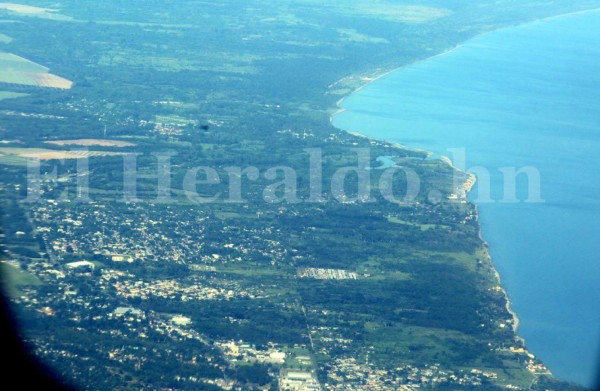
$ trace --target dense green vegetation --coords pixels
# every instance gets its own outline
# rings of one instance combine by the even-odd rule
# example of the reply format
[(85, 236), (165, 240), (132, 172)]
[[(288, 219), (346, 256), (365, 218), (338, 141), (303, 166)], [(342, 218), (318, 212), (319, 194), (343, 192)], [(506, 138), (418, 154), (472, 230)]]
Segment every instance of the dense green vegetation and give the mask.
[[(275, 383), (278, 368), (264, 364), (232, 363), (213, 342), (234, 340), (256, 345), (276, 344), (308, 350), (322, 381), (339, 358), (353, 357), (386, 370), (408, 364), (420, 367), (435, 363), (449, 370), (469, 372), (473, 368), (494, 372), (498, 379), (486, 380), (486, 389), (512, 384), (525, 389), (538, 378), (525, 368), (528, 357), (507, 349), (522, 346), (511, 328), (511, 316), (480, 237), (474, 206), (446, 199), (453, 189), (453, 169), (443, 162), (423, 159), (425, 154), (343, 133), (329, 124), (337, 100), (365, 82), (364, 78), (440, 53), (477, 34), (532, 19), (598, 6), (599, 1), (427, 1), (428, 8), (408, 9), (396, 2), (332, 1), (325, 5), (309, 0), (292, 2), (232, 0), (215, 3), (149, 0), (92, 2), (68, 0), (60, 2), (60, 20), (27, 16), (0, 10), (0, 18), (19, 22), (0, 24), (0, 31), (13, 39), (0, 39), (0, 51), (25, 57), (76, 83), (71, 90), (42, 89), (10, 84), (0, 85), (0, 139), (5, 147), (66, 150), (45, 141), (83, 138), (126, 140), (136, 145), (124, 147), (90, 146), (91, 151), (137, 152), (139, 202), (123, 202), (123, 159), (117, 156), (91, 158), (89, 178), (91, 202), (48, 202), (66, 194), (74, 200), (77, 164), (74, 160), (41, 162), (41, 173), (55, 173), (62, 181), (43, 181), (44, 195), (38, 203), (27, 203), (26, 160), (0, 153), (0, 201), (3, 259), (17, 261), (2, 267), (25, 337), (35, 351), (75, 385), (102, 389), (129, 388), (221, 389), (206, 379), (232, 379), (248, 389)], [(420, 193), (407, 205), (392, 204), (373, 191), (374, 202), (338, 202), (327, 181), (340, 168), (357, 165), (356, 147), (369, 149), (371, 168), (379, 156), (391, 156), (420, 175)], [(261, 177), (243, 182), (243, 203), (216, 202), (199, 206), (186, 197), (182, 187), (189, 168), (212, 166), (223, 181), (199, 189), (199, 194), (230, 196), (228, 167), (257, 167)], [(287, 166), (296, 170), (299, 201), (310, 197), (310, 149), (320, 148), (323, 156), (323, 201), (318, 203), (264, 202), (263, 190), (283, 177), (265, 178), (267, 168)], [(217, 299), (183, 299), (188, 291), (145, 297), (124, 286), (143, 283), (153, 287), (172, 280), (187, 288), (207, 287), (218, 291)], [(157, 202), (156, 152), (172, 151), (170, 203)], [(356, 273), (357, 279), (314, 279), (297, 277), (302, 268), (336, 269)], [(191, 318), (190, 337), (161, 331), (174, 313)], [(117, 307), (135, 307), (146, 315), (141, 321), (110, 316)], [(92, 260), (96, 268), (90, 273), (67, 269), (68, 262)], [(406, 180), (399, 174), (392, 180), (397, 197), (406, 193)], [(562, 390), (563, 384), (542, 377), (540, 386)], [(345, 185), (350, 196), (355, 195), (357, 176), (351, 175)], [(113, 254), (131, 252), (132, 262), (113, 262)], [(368, 170), (376, 190), (384, 170)], [(160, 251), (146, 252), (132, 249), (134, 244)], [(36, 1), (36, 6), (55, 6), (52, 2)]]

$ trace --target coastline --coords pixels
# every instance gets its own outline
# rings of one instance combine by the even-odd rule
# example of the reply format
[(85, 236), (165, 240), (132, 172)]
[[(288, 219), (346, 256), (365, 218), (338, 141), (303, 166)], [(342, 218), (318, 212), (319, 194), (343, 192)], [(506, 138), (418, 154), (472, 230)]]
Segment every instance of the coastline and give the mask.
[(507, 311), (511, 316), (512, 320), (512, 328), (516, 338), (525, 348), (526, 341), (524, 338), (518, 335), (518, 331), (520, 323), (520, 320), (517, 314), (513, 309), (508, 293), (506, 289), (502, 284), (502, 282), (500, 274), (493, 264), (493, 260), (488, 250), (489, 248), (489, 244), (483, 237), (482, 231), (481, 227), (479, 223), (479, 210), (477, 205), (475, 205), (476, 214), (475, 214), (479, 229), (478, 234), (479, 238), (483, 244), (485, 251), (485, 256), (490, 265), (491, 270), (502, 293), (505, 298), (505, 307)]
[[(511, 318), (512, 328), (515, 339), (521, 343), (524, 348), (526, 345), (526, 340), (522, 337), (518, 335), (520, 320), (516, 312), (513, 310), (509, 295), (506, 289), (502, 284), (502, 280), (500, 274), (494, 265), (493, 260), (489, 252), (489, 243), (484, 239), (479, 219), (479, 208), (475, 204), (475, 216), (478, 226), (478, 236), (482, 244), (485, 251), (485, 258), (489, 261), (490, 269), (495, 279), (497, 284), (505, 299), (505, 307)], [(473, 188), (477, 181), (477, 177), (473, 174), (467, 173), (455, 166), (451, 159), (446, 156), (439, 156), (439, 160), (443, 162), (453, 169), (465, 175), (465, 180), (461, 186), (454, 191), (464, 193), (456, 198), (469, 202), (468, 195)], [(405, 146), (397, 143), (392, 143), (386, 140), (379, 140), (377, 141), (387, 142), (396, 148), (407, 149), (414, 151), (425, 152), (428, 157), (435, 154), (429, 151)], [(358, 132), (343, 130), (345, 129), (335, 127), (353, 136), (371, 140), (378, 140)], [(331, 123), (334, 116), (345, 111), (347, 109), (342, 109), (331, 116), (330, 121)], [(357, 92), (368, 85), (366, 84), (353, 92)], [(439, 56), (449, 53), (448, 51), (438, 55)], [(387, 73), (378, 78), (382, 78), (391, 72)], [(343, 102), (344, 97), (337, 102)], [(375, 79), (369, 82), (373, 82), (378, 79)]]
[[(529, 21), (521, 22), (484, 32), (476, 34), (464, 41), (444, 51), (425, 58), (419, 59), (386, 71), (378, 75), (370, 76), (361, 76), (366, 82), (341, 98), (336, 103), (335, 110), (330, 116), (330, 123), (332, 123), (334, 117), (348, 110), (341, 106), (347, 98), (369, 86), (371, 84), (395, 72), (420, 63), (449, 54), (463, 47), (464, 43), (485, 35), (508, 29), (540, 22), (553, 20), (559, 18), (596, 12), (600, 12), (600, 8), (594, 8), (585, 10), (575, 11), (534, 19)], [(359, 135), (357, 132), (352, 132), (353, 135)], [(338, 81), (329, 86), (330, 87), (340, 81)], [(345, 132), (350, 133), (343, 129), (339, 129)], [(368, 138), (368, 136), (361, 135)]]
[[(517, 314), (514, 310), (508, 293), (502, 282), (500, 274), (494, 265), (491, 255), (489, 253), (489, 244), (483, 237), (481, 226), (479, 222), (479, 209), (475, 204), (475, 217), (477, 221), (479, 231), (478, 235), (483, 245), (485, 252), (485, 257), (489, 261), (490, 269), (494, 276), (499, 288), (505, 298), (505, 307), (512, 319), (512, 328), (515, 339), (525, 347), (525, 339), (518, 335), (520, 320)], [(336, 102), (337, 109), (330, 116), (330, 122), (333, 126), (333, 121), (335, 116), (347, 111), (342, 105), (348, 97), (362, 90), (367, 87), (372, 83), (381, 79), (395, 72), (420, 63), (429, 60), (449, 54), (463, 47), (463, 42), (449, 49), (429, 57), (408, 63), (391, 70), (386, 71), (374, 77), (360, 77), (365, 83), (356, 88)], [(535, 23), (553, 20), (559, 18), (595, 12), (600, 12), (600, 7), (591, 9), (569, 12), (522, 22), (477, 34), (464, 41), (467, 42), (484, 35), (507, 29)], [(440, 156), (439, 159), (454, 169), (467, 175), (465, 181), (457, 191), (461, 190), (463, 197), (459, 197), (469, 202), (467, 198), (477, 179), (474, 175), (466, 173), (456, 167), (450, 159), (445, 156)], [(414, 151), (424, 152), (429, 156), (434, 155), (432, 152), (413, 147), (409, 147), (385, 140), (371, 137), (358, 132), (350, 131), (336, 127), (338, 129), (351, 135), (375, 141), (379, 141), (389, 143), (393, 146), (399, 148)]]
[[(389, 75), (407, 67), (415, 65), (420, 63), (426, 61), (449, 54), (461, 48), (463, 44), (457, 44), (457, 45), (442, 52), (422, 59), (420, 59), (384, 72), (383, 73), (372, 77), (366, 76), (360, 78), (366, 81), (366, 82), (338, 100), (336, 104), (337, 109), (330, 115), (330, 123), (332, 123), (334, 117), (346, 111), (347, 110), (341, 106), (347, 98), (356, 93), (359, 92), (373, 83)], [(487, 33), (478, 34), (469, 39), (472, 39), (479, 35), (488, 34)], [(359, 133), (353, 132), (354, 135), (360, 135)], [(347, 132), (345, 130), (341, 129), (340, 130)], [(370, 137), (362, 135), (367, 138)]]

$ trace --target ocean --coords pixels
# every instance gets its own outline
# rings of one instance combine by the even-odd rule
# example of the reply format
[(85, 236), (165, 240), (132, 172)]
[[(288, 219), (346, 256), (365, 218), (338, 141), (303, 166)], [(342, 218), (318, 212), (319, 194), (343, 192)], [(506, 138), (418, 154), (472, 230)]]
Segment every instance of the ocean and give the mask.
[[(468, 197), (478, 205), (483, 238), (490, 244), (490, 253), (520, 321), (519, 335), (525, 339), (528, 349), (543, 361), (558, 378), (588, 385), (592, 384), (600, 355), (600, 12), (589, 12), (550, 18), (481, 35), (445, 54), (401, 68), (371, 83), (347, 97), (340, 105), (345, 109), (331, 120), (336, 127), (378, 139), (396, 142), (411, 148), (427, 150), (439, 155), (458, 158), (450, 149), (459, 148), (466, 158), (466, 167), (482, 173), (489, 172), (491, 179), (491, 199), (485, 199), (481, 190), (474, 189)], [(507, 168), (524, 169), (515, 184), (518, 203), (504, 194), (507, 184), (500, 170)], [(538, 173), (541, 185), (529, 189), (529, 182), (534, 183)], [(532, 196), (539, 187), (541, 198)]]

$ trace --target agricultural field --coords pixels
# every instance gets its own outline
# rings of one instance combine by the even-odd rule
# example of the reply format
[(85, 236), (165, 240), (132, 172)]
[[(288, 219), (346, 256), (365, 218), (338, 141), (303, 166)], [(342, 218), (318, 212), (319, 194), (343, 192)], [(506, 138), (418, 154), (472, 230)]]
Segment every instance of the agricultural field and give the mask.
[(0, 91), (0, 100), (10, 99), (26, 96), (29, 94), (9, 91)]
[(442, 8), (430, 7), (426, 6), (406, 5), (391, 4), (386, 2), (364, 2), (354, 9), (360, 13), (365, 13), (377, 17), (408, 23), (425, 23), (450, 15), (452, 11)]
[(0, 3), (0, 11), (3, 11), (22, 16), (43, 18), (57, 20), (71, 20), (72, 18), (58, 13), (58, 9), (44, 8), (20, 4), (14, 3), (6, 3), (2, 2), (4, 3)]
[[(327, 5), (337, 12), (343, 15), (362, 16), (368, 16), (381, 19), (385, 19), (397, 22), (419, 24), (434, 21), (438, 19), (452, 14), (451, 10), (445, 8), (430, 6), (403, 4), (399, 4), (389, 1), (382, 0), (377, 1), (359, 0), (350, 2), (344, 1), (334, 1)], [(302, 0), (301, 2), (309, 4), (317, 3), (315, 0)]]
[(36, 7), (32, 6), (25, 5), (13, 3), (0, 3), (0, 9), (6, 10), (12, 12), (22, 14), (40, 14), (52, 12), (56, 12), (58, 10), (53, 9)]
[(101, 151), (66, 151), (37, 148), (0, 148), (0, 163), (7, 164), (26, 164), (27, 159), (49, 160), (64, 159), (78, 159), (96, 157), (125, 155), (124, 153)]
[(221, 56), (219, 53), (210, 53), (202, 54), (192, 59), (187, 59), (181, 55), (177, 56), (167, 54), (163, 55), (156, 55), (132, 49), (127, 49), (104, 54), (97, 63), (102, 66), (138, 67), (151, 68), (158, 71), (169, 72), (189, 71), (202, 72), (218, 72), (234, 74), (256, 74), (259, 70), (251, 63), (256, 59), (251, 56), (244, 56), (232, 53)]
[(50, 73), (48, 68), (19, 56), (11, 53), (0, 52), (0, 83), (15, 84), (19, 85), (43, 87), (47, 88), (70, 89), (73, 83), (69, 80), (60, 77)]
[(34, 62), (26, 59), (20, 56), (10, 53), (0, 52), (0, 69), (8, 71), (34, 73), (45, 73), (49, 71), (48, 68)]
[(157, 124), (168, 125), (179, 126), (183, 126), (196, 123), (195, 121), (191, 120), (175, 115), (164, 116), (162, 115), (158, 115), (154, 117)]
[[(47, 141), (44, 143), (62, 146), (68, 145), (87, 146), (115, 147), (126, 147), (135, 146), (136, 144), (130, 142), (118, 140), (98, 139), (75, 139), (71, 140), (57, 140)], [(2, 96), (0, 93), (0, 98)]]
[(349, 42), (377, 43), (387, 44), (390, 42), (384, 38), (375, 37), (359, 33), (359, 32), (354, 29), (337, 29), (341, 37), (342, 41)]

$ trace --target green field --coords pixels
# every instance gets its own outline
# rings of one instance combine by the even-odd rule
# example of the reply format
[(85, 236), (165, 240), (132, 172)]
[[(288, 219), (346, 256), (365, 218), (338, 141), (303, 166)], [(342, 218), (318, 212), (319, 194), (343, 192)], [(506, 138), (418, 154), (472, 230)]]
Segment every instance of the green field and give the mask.
[(2, 2), (4, 3), (0, 3), (0, 10), (8, 12), (12, 14), (27, 17), (34, 17), (46, 19), (51, 19), (57, 21), (65, 21), (74, 20), (71, 17), (59, 14), (56, 9), (47, 8), (43, 8), (32, 6), (14, 3), (6, 3)]
[(39, 148), (24, 148), (0, 147), (0, 164), (19, 165), (23, 165), (27, 164), (28, 159), (50, 160), (63, 159), (75, 159), (110, 156), (121, 156), (125, 154), (123, 153), (106, 151), (93, 151), (79, 150), (81, 151), (58, 150)]
[(187, 119), (176, 115), (172, 115), (166, 116), (162, 115), (158, 115), (156, 116), (155, 117), (155, 122), (160, 124), (167, 125), (184, 126), (190, 124), (195, 124), (196, 122), (197, 121)]
[(392, 216), (388, 216), (387, 219), (390, 223), (398, 224), (402, 225), (406, 225), (420, 228), (422, 231), (426, 231), (437, 227), (443, 227), (442, 225), (434, 224), (419, 224), (406, 221), (397, 218)]
[(26, 96), (29, 95), (24, 93), (20, 93), (9, 91), (0, 91), (0, 100), (10, 99), (15, 98)]
[(3, 287), (10, 296), (16, 297), (21, 295), (20, 287), (27, 286), (37, 286), (43, 283), (35, 276), (25, 271), (21, 270), (18, 266), (4, 262), (0, 263), (0, 276)]

